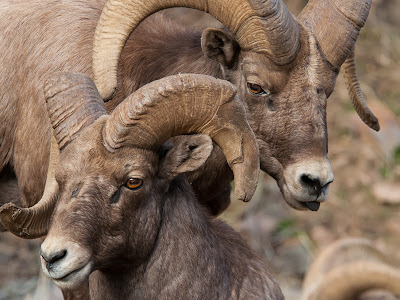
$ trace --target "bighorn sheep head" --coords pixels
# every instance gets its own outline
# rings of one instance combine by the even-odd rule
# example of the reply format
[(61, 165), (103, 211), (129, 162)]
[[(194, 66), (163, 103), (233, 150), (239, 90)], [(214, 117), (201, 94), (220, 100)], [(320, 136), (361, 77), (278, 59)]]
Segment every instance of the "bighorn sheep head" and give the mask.
[[(128, 157), (138, 155), (144, 162), (147, 155), (155, 158), (160, 146), (172, 136), (185, 134), (204, 133), (210, 136), (216, 144), (220, 146), (236, 178), (235, 192), (239, 200), (249, 201), (254, 193), (258, 179), (259, 167), (258, 148), (254, 135), (247, 122), (244, 107), (236, 96), (236, 90), (230, 83), (204, 75), (180, 75), (172, 76), (151, 83), (140, 89), (126, 99), (110, 115), (106, 115), (104, 104), (89, 76), (78, 74), (56, 74), (48, 80), (45, 89), (48, 110), (57, 145), (61, 152), (57, 162), (57, 153), (51, 159), (51, 170), (56, 169), (55, 174), (50, 174), (49, 187), (41, 200), (31, 208), (19, 208), (12, 204), (4, 205), (0, 211), (0, 222), (10, 231), (19, 236), (27, 238), (35, 238), (46, 234), (50, 218), (58, 197), (74, 197), (81, 189), (92, 188), (97, 189), (104, 177), (112, 173), (116, 182), (110, 179), (104, 184), (111, 190), (116, 190), (129, 180), (130, 172), (134, 173), (135, 166)], [(185, 172), (185, 157), (182, 157), (182, 167), (176, 166), (175, 173)], [(145, 175), (151, 177), (159, 170), (155, 169), (153, 173)], [(113, 198), (116, 195), (101, 195)]]
[(230, 30), (208, 29), (203, 32), (202, 47), (206, 55), (219, 62), (227, 79), (238, 87), (238, 95), (246, 107), (248, 120), (259, 142), (261, 169), (275, 178), (288, 204), (294, 208), (318, 210), (320, 203), (327, 199), (328, 188), (334, 177), (327, 155), (326, 107), (328, 98), (333, 90), (340, 67), (344, 66), (352, 101), (361, 118), (372, 128), (379, 130), (378, 121), (365, 104), (355, 72), (354, 55), (354, 45), (360, 29), (364, 25), (371, 4), (371, 0), (311, 0), (296, 20), (290, 13), (281, 0), (238, 0), (230, 1), (184, 0), (163, 1), (155, 0), (109, 0), (105, 6), (96, 30), (93, 53), (94, 79), (102, 97), (106, 99), (111, 98), (117, 86), (117, 66), (122, 48), (133, 29), (145, 18), (155, 12), (165, 8), (182, 6), (206, 11), (224, 24)]

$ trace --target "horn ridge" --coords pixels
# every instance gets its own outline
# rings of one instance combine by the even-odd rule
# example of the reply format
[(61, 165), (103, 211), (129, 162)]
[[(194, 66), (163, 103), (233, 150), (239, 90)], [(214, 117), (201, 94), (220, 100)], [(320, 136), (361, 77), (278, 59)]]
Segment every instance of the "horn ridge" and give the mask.
[(323, 281), (319, 287), (315, 292), (315, 298), (309, 298), (309, 300), (315, 299), (336, 300), (355, 299), (364, 292), (371, 289), (384, 289), (390, 291), (396, 295), (400, 295), (400, 288), (398, 284), (400, 280), (400, 275), (399, 271), (392, 267), (381, 263), (366, 261), (355, 261), (344, 266), (340, 266), (325, 275)]
[(353, 1), (337, 0), (310, 0), (297, 19), (311, 29), (321, 47), (322, 51), (327, 59), (335, 68), (339, 69), (349, 55), (358, 37), (360, 29), (364, 25), (368, 15), (371, 4), (371, 0), (357, 0)]
[(333, 243), (326, 248), (319, 254), (311, 265), (307, 273), (303, 282), (303, 292), (301, 298), (303, 300), (316, 300), (320, 299), (329, 300), (347, 300), (356, 299), (363, 293), (369, 290), (378, 289), (384, 289), (399, 296), (400, 294), (400, 285), (397, 284), (400, 280), (400, 272), (396, 268), (391, 266), (392, 262), (387, 256), (374, 246), (372, 242), (366, 239), (360, 238), (344, 238)]
[(344, 71), (344, 75), (345, 83), (351, 99), (352, 104), (362, 121), (372, 129), (379, 131), (380, 127), (379, 122), (377, 118), (372, 112), (365, 101), (363, 93), (361, 89), (360, 84), (357, 73), (355, 59), (355, 50), (353, 46), (351, 53), (342, 66), (342, 68)]
[(336, 6), (337, 10), (341, 12), (345, 17), (355, 25), (359, 27), (359, 29), (364, 26), (369, 13), (369, 9), (371, 5), (371, 0), (368, 0), (360, 1), (355, 5), (350, 1), (336, 0), (332, 0), (332, 3)]
[[(103, 131), (107, 148), (116, 149), (125, 145), (128, 143), (142, 147), (147, 148), (159, 147), (165, 140), (159, 143), (163, 134), (169, 139), (166, 132), (172, 129), (165, 127), (165, 122), (173, 123), (172, 133), (177, 135), (187, 130), (191, 130), (196, 124), (191, 124), (195, 115), (198, 122), (202, 124), (210, 122), (216, 116), (218, 109), (222, 103), (231, 101), (237, 91), (230, 83), (205, 75), (183, 74), (166, 77), (148, 84), (138, 90), (130, 96), (113, 111)], [(157, 132), (157, 136), (149, 137), (145, 128), (142, 134), (146, 137), (137, 137), (129, 138), (130, 131), (132, 127), (142, 127), (150, 128), (150, 132)], [(145, 123), (141, 123), (142, 119), (147, 121), (153, 124)], [(170, 113), (171, 108), (174, 108), (174, 113)], [(183, 98), (190, 99), (185, 101)]]
[(48, 114), (50, 119), (51, 126), (53, 127), (57, 142), (61, 150), (80, 133), (82, 129), (92, 123), (98, 118), (106, 113), (103, 101), (98, 93), (96, 86), (88, 75), (78, 73), (58, 72), (48, 78), (44, 87), (44, 92)]

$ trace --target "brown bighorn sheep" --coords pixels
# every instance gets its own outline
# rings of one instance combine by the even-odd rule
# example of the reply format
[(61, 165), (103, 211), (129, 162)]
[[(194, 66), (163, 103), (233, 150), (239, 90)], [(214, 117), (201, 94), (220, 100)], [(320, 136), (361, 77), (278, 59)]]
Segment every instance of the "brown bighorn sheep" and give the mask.
[(348, 238), (337, 241), (322, 251), (315, 260), (308, 271), (303, 284), (303, 289), (302, 300), (317, 300), (321, 299), (326, 300), (376, 300), (380, 299), (391, 300), (399, 299), (400, 295), (400, 271), (392, 266), (390, 260), (382, 253), (368, 240), (359, 238)]
[(212, 140), (206, 135), (197, 135), (181, 139), (172, 149), (159, 148), (172, 136), (187, 133), (206, 133), (220, 145), (232, 167), (240, 172), (239, 181), (255, 178), (259, 168), (255, 138), (246, 120), (244, 107), (236, 97), (231, 84), (205, 75), (175, 75), (146, 85), (130, 96), (108, 116), (103, 101), (90, 79), (81, 75), (63, 74), (59, 77), (50, 79), (46, 87), (48, 111), (60, 150), (60, 154), (55, 176), (59, 185), (59, 199), (53, 214), (49, 232), (41, 247), (42, 266), (45, 274), (64, 290), (75, 289), (88, 280), (91, 299), (284, 299), (280, 289), (262, 263), (230, 227), (203, 212), (186, 179), (178, 175), (195, 169), (203, 164), (212, 151)]
[[(105, 105), (108, 111), (143, 83), (135, 74), (154, 74), (154, 70), (161, 77), (173, 72), (204, 73), (227, 78), (239, 88), (239, 95), (246, 107), (248, 118), (259, 142), (261, 155), (261, 168), (276, 179), (288, 203), (298, 209), (318, 209), (320, 203), (326, 199), (328, 183), (334, 178), (326, 155), (327, 143), (325, 114), (326, 99), (333, 89), (336, 76), (342, 63), (348, 56), (369, 9), (369, 1), (360, 6), (356, 0), (330, 10), (331, 1), (326, 3), (322, 0), (310, 2), (296, 22), (281, 1), (269, 1), (263, 4), (250, 0), (228, 4), (218, 0), (209, 7), (212, 14), (223, 22), (234, 35), (218, 30), (206, 30), (202, 37), (204, 51), (217, 61), (205, 57), (200, 51), (198, 35), (193, 35), (187, 51), (174, 53), (180, 57), (168, 60), (168, 69), (161, 70), (160, 53), (149, 56), (144, 52), (135, 58), (135, 40), (129, 38), (120, 59), (118, 87), (115, 97)], [(1, 197), (0, 202), (19, 202), (24, 206), (33, 206), (42, 197), (48, 166), (51, 134), (45, 111), (42, 89), (43, 78), (57, 71), (71, 71), (92, 74), (92, 52), (96, 55), (96, 63), (102, 55), (102, 42), (112, 45), (115, 41), (109, 41), (115, 29), (123, 40), (129, 35), (130, 27), (123, 33), (117, 28), (108, 30), (102, 27), (109, 22), (103, 20), (107, 15), (118, 18), (118, 12), (110, 13), (111, 2), (105, 10), (97, 31), (95, 47), (92, 51), (93, 38), (104, 2), (91, 0), (38, 1), (9, 0), (0, 5), (0, 44), (8, 47), (0, 57), (0, 78), (3, 83), (0, 95), (0, 131), (2, 139), (0, 146), (0, 170), (12, 169), (17, 179), (6, 185), (0, 183), (1, 195), (7, 195), (10, 189), (21, 199)], [(207, 200), (201, 191), (227, 194), (225, 188), (233, 176), (218, 148), (200, 173), (192, 173), (190, 179), (197, 194)], [(12, 224), (7, 216), (18, 218), (19, 208), (9, 205), (1, 210), (0, 217), (1, 223)], [(39, 235), (30, 233), (29, 222), (23, 222), (11, 232), (31, 237)], [(358, 105), (364, 114), (363, 119), (371, 126), (377, 127), (367, 107)], [(152, 72), (136, 60), (149, 57), (157, 62)], [(104, 70), (99, 65), (94, 74), (102, 87), (101, 76)], [(331, 18), (336, 18), (329, 27), (321, 25)], [(331, 40), (337, 41), (333, 50), (328, 47)], [(183, 6), (178, 3), (173, 4), (163, 1), (166, 6)], [(118, 61), (119, 54), (113, 53), (113, 62)], [(357, 90), (357, 80), (349, 86)], [(254, 17), (255, 9), (260, 12), (261, 17)], [(149, 1), (149, 12), (156, 10)], [(138, 4), (137, 11), (143, 13), (143, 9)], [(154, 80), (145, 76), (143, 82)], [(181, 28), (176, 28), (179, 34), (184, 33)], [(101, 31), (105, 31), (105, 39), (101, 37)], [(49, 183), (50, 189), (54, 189), (54, 184)], [(192, 49), (198, 49), (194, 57)], [(337, 53), (337, 49), (343, 49), (343, 53)], [(46, 191), (44, 197), (53, 193)], [(52, 179), (51, 170), (47, 177)], [(353, 68), (348, 68), (354, 76)], [(129, 23), (128, 18), (120, 17)], [(175, 41), (174, 46), (181, 50)], [(144, 18), (143, 14), (137, 21)], [(0, 174), (3, 178), (6, 172)]]

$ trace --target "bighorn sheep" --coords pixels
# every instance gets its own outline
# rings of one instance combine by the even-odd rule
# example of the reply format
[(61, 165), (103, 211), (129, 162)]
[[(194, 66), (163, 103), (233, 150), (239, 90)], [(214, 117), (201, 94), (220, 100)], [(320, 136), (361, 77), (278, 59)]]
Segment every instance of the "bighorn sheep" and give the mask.
[[(311, 0), (296, 22), (280, 0), (261, 3), (252, 0), (228, 2), (216, 1), (208, 6), (198, 0), (179, 3), (161, 2), (167, 6), (188, 6), (208, 11), (223, 23), (235, 35), (219, 30), (205, 30), (202, 40), (204, 51), (217, 61), (206, 58), (201, 51), (195, 35), (192, 41), (199, 54), (194, 61), (191, 48), (184, 53), (174, 52), (182, 57), (168, 61), (169, 68), (160, 71), (157, 76), (163, 77), (171, 72), (204, 72), (219, 77), (226, 77), (239, 88), (239, 95), (247, 110), (247, 116), (260, 145), (261, 168), (276, 179), (288, 203), (295, 208), (318, 210), (320, 202), (326, 200), (328, 185), (334, 178), (327, 156), (326, 109), (326, 100), (333, 89), (336, 76), (343, 61), (348, 57), (369, 10), (370, 2), (349, 1), (342, 7), (335, 1)], [(71, 71), (92, 74), (92, 52), (96, 66), (93, 75), (101, 89), (109, 79), (102, 80), (102, 74), (108, 74), (108, 67), (102, 64), (109, 58), (109, 51), (102, 46), (115, 44), (114, 36), (122, 37), (117, 44), (123, 45), (134, 25), (152, 12), (164, 7), (152, 7), (153, 2), (119, 4), (111, 0), (100, 17), (104, 2), (92, 0), (38, 1), (9, 0), (0, 7), (0, 44), (8, 47), (0, 57), (0, 78), (3, 83), (0, 95), (0, 131), (2, 139), (0, 147), (0, 169), (11, 167), (18, 181), (14, 180), (14, 194), (19, 195), (22, 206), (32, 207), (42, 197), (48, 166), (51, 134), (45, 111), (42, 89), (43, 78), (57, 71)], [(114, 98), (105, 105), (109, 112), (142, 83), (140, 75), (153, 73), (137, 62), (147, 56), (158, 63), (155, 68), (158, 72), (160, 52), (149, 57), (145, 51), (135, 58), (135, 40), (129, 38), (120, 59), (118, 51), (111, 53), (113, 63), (120, 61), (117, 91)], [(195, 173), (189, 178), (198, 196), (204, 196), (200, 191), (210, 189), (216, 193), (224, 191), (232, 176), (221, 152), (208, 161), (201, 174)], [(18, 219), (19, 207), (8, 204), (1, 209), (0, 222), (9, 230), (19, 235), (32, 237), (46, 234), (30, 232), (28, 221), (17, 222), (16, 228), (6, 227), (14, 221), (5, 219), (11, 216)], [(377, 122), (367, 108), (360, 104), (363, 120), (376, 129)], [(129, 17), (119, 17), (119, 12), (110, 10), (113, 6), (121, 8)], [(103, 27), (109, 23), (123, 25), (125, 30)], [(131, 19), (130, 6), (139, 12), (136, 19)], [(92, 51), (94, 33), (99, 18), (94, 48)], [(0, 199), (1, 204), (9, 201), (18, 202), (17, 199)], [(321, 26), (332, 18), (337, 18), (328, 26)], [(110, 96), (114, 88), (113, 84), (105, 95)], [(329, 48), (332, 40), (336, 40), (334, 49)], [(355, 80), (350, 86), (354, 90), (357, 85)], [(144, 77), (143, 82), (155, 79)], [(49, 188), (54, 189), (54, 184), (49, 183)], [(46, 191), (44, 197), (53, 193)], [(116, 65), (110, 69), (116, 72)], [(17, 185), (20, 193), (15, 193)]]
[(182, 138), (172, 149), (160, 148), (171, 136), (187, 133), (206, 133), (221, 147), (237, 174), (239, 182), (257, 177), (259, 161), (255, 139), (246, 121), (244, 107), (236, 97), (231, 84), (205, 75), (175, 75), (146, 85), (130, 96), (110, 114), (106, 115), (103, 101), (89, 77), (71, 74), (61, 74), (59, 78), (51, 78), (45, 88), (50, 119), (61, 151), (55, 174), (59, 187), (59, 196), (48, 233), (41, 247), (42, 269), (64, 290), (75, 289), (88, 280), (91, 299), (284, 299), (280, 289), (269, 273), (236, 232), (223, 223), (203, 212), (186, 179), (178, 175), (193, 170), (203, 164), (212, 151), (212, 140), (206, 135), (198, 135)]
[(329, 246), (321, 252), (311, 266), (307, 274), (303, 283), (303, 289), (302, 300), (356, 300), (354, 299), (367, 300), (379, 299), (392, 300), (399, 299), (400, 295), (400, 271), (392, 266), (390, 260), (382, 253), (368, 240), (359, 238), (346, 238), (338, 241)]

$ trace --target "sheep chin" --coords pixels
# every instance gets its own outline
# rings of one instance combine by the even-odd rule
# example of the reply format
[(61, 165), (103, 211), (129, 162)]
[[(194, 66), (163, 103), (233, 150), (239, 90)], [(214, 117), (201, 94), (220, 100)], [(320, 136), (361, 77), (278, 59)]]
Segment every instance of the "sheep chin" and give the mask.
[(62, 289), (69, 290), (77, 288), (82, 285), (82, 283), (88, 280), (89, 276), (93, 270), (93, 266), (92, 262), (89, 262), (82, 267), (69, 273), (63, 277), (61, 278), (52, 278), (55, 284)]
[(318, 211), (320, 207), (320, 204), (326, 200), (326, 199), (325, 195), (319, 197), (313, 201), (308, 201), (306, 202), (297, 200), (290, 191), (290, 190), (285, 182), (283, 185), (280, 185), (281, 191), (283, 195), (285, 200), (289, 206), (295, 209), (306, 211), (304, 210)]
[(293, 195), (285, 182), (283, 185), (280, 181), (278, 184), (280, 188), (285, 201), (291, 207), (297, 210), (307, 210), (308, 208), (303, 201), (298, 201)]

